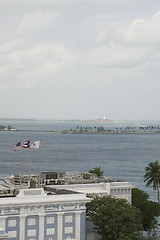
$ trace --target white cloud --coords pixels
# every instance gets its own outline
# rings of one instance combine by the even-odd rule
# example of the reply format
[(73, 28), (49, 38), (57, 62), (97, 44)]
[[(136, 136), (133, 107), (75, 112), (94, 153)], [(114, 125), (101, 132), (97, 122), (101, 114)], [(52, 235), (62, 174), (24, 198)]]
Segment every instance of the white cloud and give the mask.
[(2, 54), (5, 54), (13, 51), (14, 49), (14, 51), (18, 49), (18, 50), (22, 48), (23, 50), (24, 48), (25, 43), (26, 45), (26, 39), (23, 39), (19, 37), (17, 38), (12, 39), (8, 41), (7, 41), (4, 43), (0, 45), (0, 53), (2, 57)]
[(139, 19), (135, 19), (131, 24), (124, 34), (123, 36), (123, 32), (119, 32), (119, 36), (121, 33), (121, 39), (128, 43), (133, 44), (139, 45), (158, 44), (160, 43), (160, 30), (159, 32), (160, 24), (160, 12), (158, 12), (151, 17), (153, 18), (147, 19), (142, 19), (144, 18)]
[[(3, 58), (5, 59), (5, 63), (0, 67), (0, 75), (3, 80), (0, 84), (0, 89), (5, 89), (3, 88), (10, 89), (15, 87), (24, 88), (29, 88), (37, 86), (40, 86), (40, 84), (47, 84), (50, 78), (54, 78), (55, 73), (71, 69), (77, 60), (77, 55), (72, 50), (61, 45), (51, 44), (40, 44), (32, 48), (22, 51), (13, 51), (7, 54), (3, 54)], [(16, 71), (16, 78), (12, 82), (8, 81), (15, 73)]]
[(35, 1), (31, 0), (13, 0), (15, 1), (11, 0), (7, 0), (3, 1), (0, 1), (0, 6), (3, 7), (8, 6), (6, 7), (10, 6), (11, 8), (11, 6), (15, 7), (16, 6), (21, 7), (25, 7), (30, 8), (31, 6), (35, 7), (36, 6), (41, 7), (48, 6), (46, 7), (55, 6), (63, 6), (63, 7), (67, 6), (76, 5), (81, 3), (81, 0), (66, 0), (68, 1), (60, 0), (33, 0)]
[(20, 36), (22, 34), (26, 35), (31, 34), (32, 36), (36, 35), (40, 32), (42, 33), (46, 31), (46, 28), (48, 31), (48, 28), (52, 27), (56, 24), (59, 17), (59, 15), (57, 11), (44, 11), (40, 10), (35, 12), (25, 14), (22, 21), (21, 22), (19, 26), (19, 32)]
[(126, 46), (115, 44), (110, 44), (109, 46), (105, 46), (97, 47), (90, 52), (88, 59), (89, 63), (95, 65), (104, 67), (102, 66), (105, 66), (107, 68), (117, 68), (121, 67), (126, 68), (131, 67), (135, 67), (136, 65), (144, 63), (148, 58), (148, 53), (147, 49), (143, 48), (128, 47)]

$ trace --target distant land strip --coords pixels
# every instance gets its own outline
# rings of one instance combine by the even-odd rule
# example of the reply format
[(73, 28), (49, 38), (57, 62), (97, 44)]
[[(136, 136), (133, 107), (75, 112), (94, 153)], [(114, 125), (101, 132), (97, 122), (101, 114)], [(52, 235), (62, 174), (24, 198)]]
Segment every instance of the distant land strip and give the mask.
[[(140, 134), (138, 135), (143, 134), (160, 134), (160, 131), (152, 132), (144, 132), (132, 131), (134, 132), (130, 131), (123, 131), (119, 132), (113, 131), (106, 131), (98, 132), (92, 131), (94, 132), (90, 131), (89, 132), (85, 131), (82, 132), (80, 131), (62, 130), (43, 130), (21, 129), (16, 129), (13, 131), (21, 132), (50, 132), (64, 134), (94, 134), (98, 135), (107, 134)], [(0, 130), (1, 131), (11, 131), (13, 130)]]
[(120, 132), (112, 131), (96, 132), (87, 132), (83, 131), (83, 132), (78, 131), (62, 130), (60, 130), (56, 131), (62, 134), (160, 134), (160, 131), (154, 132), (142, 132), (134, 131), (136, 132), (122, 131)]

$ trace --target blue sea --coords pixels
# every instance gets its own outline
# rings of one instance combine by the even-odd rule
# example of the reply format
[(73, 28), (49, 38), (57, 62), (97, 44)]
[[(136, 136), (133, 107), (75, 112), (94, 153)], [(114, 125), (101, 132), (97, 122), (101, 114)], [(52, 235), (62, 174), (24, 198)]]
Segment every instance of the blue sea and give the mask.
[[(128, 126), (133, 127), (160, 126), (160, 121), (116, 121), (112, 123), (103, 123), (79, 121), (50, 121), (46, 120), (28, 121), (21, 120), (17, 121), (14, 120), (0, 121), (0, 125), (11, 126), (20, 131), (0, 131), (0, 176), (2, 177), (20, 173), (20, 151), (14, 151), (14, 144), (20, 141), (31, 140), (32, 143), (37, 140), (41, 139), (41, 171), (59, 171), (86, 172), (95, 167), (101, 166), (105, 176), (123, 181), (129, 181), (135, 186), (148, 193), (151, 199), (157, 201), (157, 193), (150, 187), (146, 187), (144, 181), (143, 177), (145, 173), (145, 168), (150, 162), (159, 160), (160, 156), (160, 134), (61, 134), (56, 130), (75, 129), (76, 126), (89, 127), (102, 126), (108, 129), (124, 128)], [(31, 156), (32, 168), (31, 170), (32, 174), (38, 174), (39, 162), (39, 150), (31, 149)], [(29, 149), (23, 149), (22, 154), (22, 174), (29, 174)]]

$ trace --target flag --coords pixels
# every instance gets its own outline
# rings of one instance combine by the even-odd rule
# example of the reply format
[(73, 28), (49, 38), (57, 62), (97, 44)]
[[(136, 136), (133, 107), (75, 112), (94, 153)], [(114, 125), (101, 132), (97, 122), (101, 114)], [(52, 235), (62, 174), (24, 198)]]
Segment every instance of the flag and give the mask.
[(32, 145), (31, 143), (31, 148), (34, 148), (39, 149), (40, 145), (40, 141), (35, 141)]
[(21, 148), (21, 142), (16, 143), (18, 144), (14, 144), (14, 150), (17, 151), (15, 150), (20, 150)]
[(30, 148), (30, 140), (28, 140), (23, 143), (23, 148)]

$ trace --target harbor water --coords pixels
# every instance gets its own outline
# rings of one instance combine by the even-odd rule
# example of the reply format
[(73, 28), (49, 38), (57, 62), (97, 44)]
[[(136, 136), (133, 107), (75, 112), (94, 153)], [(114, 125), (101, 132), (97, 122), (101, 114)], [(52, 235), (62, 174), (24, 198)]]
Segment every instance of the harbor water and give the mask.
[[(6, 121), (1, 121), (0, 124), (6, 126), (11, 125), (20, 131), (0, 131), (0, 176), (2, 177), (20, 173), (20, 151), (14, 151), (14, 144), (21, 141), (31, 140), (31, 143), (40, 139), (41, 139), (41, 171), (71, 171), (86, 172), (95, 167), (101, 166), (105, 176), (123, 181), (129, 181), (135, 186), (148, 193), (151, 199), (157, 201), (157, 195), (155, 191), (153, 191), (152, 186), (146, 188), (144, 181), (145, 167), (151, 162), (159, 160), (160, 156), (160, 134), (125, 134), (127, 133), (114, 134), (110, 133), (104, 134), (88, 134), (84, 133), (80, 134), (64, 134), (57, 132), (57, 130), (74, 129), (78, 126), (88, 127), (101, 126), (112, 130), (120, 127), (133, 126), (131, 127), (150, 126), (160, 126), (160, 122), (119, 121), (112, 123), (103, 123), (79, 121), (18, 121), (10, 120)], [(39, 150), (33, 148), (30, 153), (29, 153), (30, 149), (23, 149), (22, 154), (22, 174), (29, 174), (29, 154), (31, 155), (31, 174), (38, 174), (39, 162)]]

